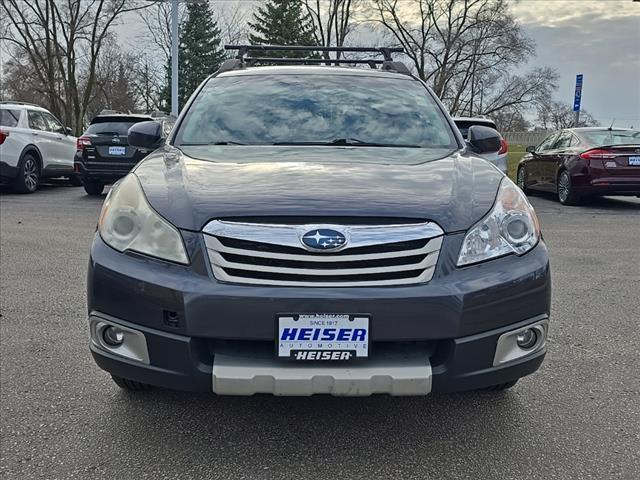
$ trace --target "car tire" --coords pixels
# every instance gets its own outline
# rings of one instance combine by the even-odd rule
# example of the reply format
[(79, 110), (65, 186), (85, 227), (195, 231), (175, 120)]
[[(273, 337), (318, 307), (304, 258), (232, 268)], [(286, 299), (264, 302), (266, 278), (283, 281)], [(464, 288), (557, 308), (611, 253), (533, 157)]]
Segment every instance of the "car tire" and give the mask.
[(148, 391), (152, 389), (152, 386), (147, 384), (123, 378), (115, 375), (111, 375), (112, 379), (117, 386), (124, 390), (131, 391), (131, 392)]
[(12, 186), (14, 190), (19, 193), (32, 193), (36, 191), (39, 185), (40, 171), (39, 160), (31, 153), (26, 153), (20, 163), (18, 170), (18, 174), (13, 181)]
[(72, 175), (68, 177), (68, 178), (72, 186), (76, 187), (83, 186), (83, 184), (80, 178), (76, 175)]
[(84, 180), (82, 183), (87, 194), (93, 196), (97, 196), (102, 194), (105, 186), (103, 182), (91, 180)]
[(527, 188), (526, 181), (526, 168), (524, 165), (519, 167), (517, 171), (516, 182), (518, 186), (525, 194), (529, 192), (529, 189)]
[(573, 188), (570, 175), (566, 170), (562, 170), (558, 175), (557, 184), (557, 192), (558, 198), (561, 204), (566, 205), (576, 205), (580, 203), (580, 196), (576, 194)]
[(491, 391), (495, 392), (502, 391), (509, 389), (516, 385), (518, 381), (518, 379), (515, 380), (495, 385), (485, 388), (486, 391)]

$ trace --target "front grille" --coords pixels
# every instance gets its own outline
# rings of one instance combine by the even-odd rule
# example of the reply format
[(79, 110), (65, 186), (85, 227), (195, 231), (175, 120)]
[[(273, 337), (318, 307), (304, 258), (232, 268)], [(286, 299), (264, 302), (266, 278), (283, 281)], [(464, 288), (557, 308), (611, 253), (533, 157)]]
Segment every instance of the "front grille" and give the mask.
[[(430, 282), (434, 272), (442, 242), (443, 231), (434, 223), (382, 225), (293, 225), (233, 222), (214, 220), (202, 229), (213, 273), (218, 280), (233, 283), (261, 285), (333, 287), (406, 285)], [(338, 251), (308, 251), (300, 240), (304, 234), (315, 229), (332, 229), (345, 233), (348, 238), (346, 246)]]

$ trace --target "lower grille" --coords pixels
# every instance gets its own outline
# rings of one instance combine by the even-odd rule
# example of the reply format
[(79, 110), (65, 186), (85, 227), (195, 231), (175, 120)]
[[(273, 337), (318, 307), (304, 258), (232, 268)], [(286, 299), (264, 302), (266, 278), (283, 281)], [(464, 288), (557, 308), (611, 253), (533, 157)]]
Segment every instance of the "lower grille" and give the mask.
[[(444, 232), (436, 224), (430, 223), (391, 225), (278, 225), (230, 222), (216, 220), (211, 222), (203, 229), (204, 237), (213, 273), (218, 280), (233, 283), (260, 285), (335, 287), (407, 285), (428, 282), (432, 278), (438, 258)], [(320, 252), (307, 250), (301, 241), (306, 232), (328, 229), (346, 233), (348, 240), (344, 248)]]

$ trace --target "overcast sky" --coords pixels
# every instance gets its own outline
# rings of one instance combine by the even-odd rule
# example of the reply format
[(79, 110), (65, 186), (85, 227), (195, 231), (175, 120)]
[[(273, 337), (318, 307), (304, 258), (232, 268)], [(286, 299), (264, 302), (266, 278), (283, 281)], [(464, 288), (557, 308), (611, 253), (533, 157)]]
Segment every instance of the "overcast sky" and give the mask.
[(515, 15), (523, 25), (527, 32), (537, 42), (536, 57), (529, 64), (551, 66), (560, 73), (559, 89), (556, 94), (557, 99), (572, 103), (575, 84), (575, 74), (584, 73), (582, 106), (604, 124), (609, 124), (616, 118), (616, 125), (640, 127), (640, 3), (629, 0), (572, 0), (522, 0), (512, 7)]
[[(609, 124), (616, 118), (616, 125), (640, 127), (640, 3), (629, 0), (520, 0), (512, 4), (513, 13), (537, 44), (536, 57), (530, 61), (529, 66), (551, 66), (561, 74), (556, 99), (572, 103), (575, 83), (575, 74), (580, 73), (584, 74), (582, 107), (590, 112), (603, 124)], [(118, 33), (127, 39), (129, 45), (136, 31), (134, 19), (126, 19), (126, 25), (118, 26)], [(245, 1), (245, 8), (251, 8), (255, 1)], [(235, 0), (226, 5), (235, 4)]]

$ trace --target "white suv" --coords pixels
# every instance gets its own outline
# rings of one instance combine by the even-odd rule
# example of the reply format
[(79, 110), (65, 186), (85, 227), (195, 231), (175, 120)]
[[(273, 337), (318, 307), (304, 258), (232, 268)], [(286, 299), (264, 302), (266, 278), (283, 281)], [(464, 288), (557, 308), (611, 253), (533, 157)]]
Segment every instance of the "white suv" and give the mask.
[(30, 193), (36, 191), (40, 179), (46, 177), (69, 177), (74, 183), (78, 183), (74, 172), (74, 157), (76, 150), (76, 138), (72, 136), (67, 128), (47, 110), (35, 105), (16, 102), (0, 102), (0, 180), (11, 184), (16, 191), (23, 193)]

